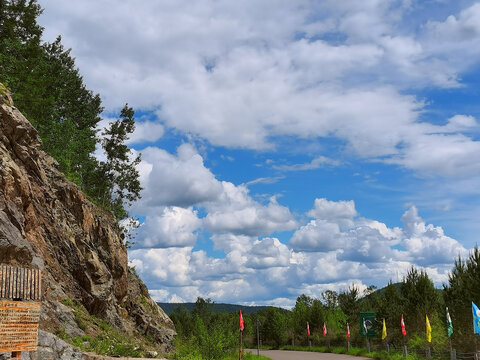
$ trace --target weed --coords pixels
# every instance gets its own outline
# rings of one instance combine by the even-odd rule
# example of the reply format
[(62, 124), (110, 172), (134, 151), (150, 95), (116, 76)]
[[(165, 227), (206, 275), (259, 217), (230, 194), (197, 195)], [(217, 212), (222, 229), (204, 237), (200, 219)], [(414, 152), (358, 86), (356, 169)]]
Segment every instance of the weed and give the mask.
[[(57, 332), (57, 336), (83, 351), (93, 352), (102, 355), (132, 357), (141, 357), (145, 355), (146, 347), (147, 344), (153, 344), (152, 339), (136, 338), (126, 336), (106, 322), (88, 313), (84, 306), (77, 302), (69, 299), (61, 301), (63, 304), (70, 307), (74, 312), (74, 317), (78, 326), (88, 334), (80, 337), (76, 336), (69, 336), (63, 329)], [(145, 343), (145, 347), (141, 345)]]

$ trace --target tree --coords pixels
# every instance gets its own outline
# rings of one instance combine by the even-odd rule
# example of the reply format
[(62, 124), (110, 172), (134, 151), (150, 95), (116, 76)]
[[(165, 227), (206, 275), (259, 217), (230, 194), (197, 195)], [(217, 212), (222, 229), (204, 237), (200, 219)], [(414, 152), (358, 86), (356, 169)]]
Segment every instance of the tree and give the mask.
[(329, 290), (324, 291), (326, 292), (321, 293), (321, 296), (325, 303), (326, 307), (330, 309), (334, 309), (337, 307), (338, 303), (338, 295), (335, 291)]
[[(100, 96), (87, 89), (69, 49), (64, 49), (59, 36), (53, 43), (41, 43), (43, 29), (36, 21), (42, 10), (36, 0), (0, 0), (0, 80), (11, 92), (15, 106), (25, 115), (37, 130), (42, 140), (44, 150), (55, 158), (61, 171), (71, 180), (78, 184), (91, 200), (95, 201), (114, 213), (119, 221), (127, 216), (125, 208), (140, 197), (139, 175), (135, 167), (140, 161), (140, 155), (135, 156), (126, 144), (128, 137), (134, 130), (134, 111), (126, 105), (120, 115), (120, 119), (115, 122), (105, 131), (103, 140), (97, 137), (97, 125), (101, 119), (102, 108)], [(93, 154), (99, 142), (104, 146), (108, 161), (100, 164)]]
[(141, 162), (141, 154), (134, 156), (132, 150), (126, 145), (129, 135), (135, 130), (134, 110), (126, 104), (121, 111), (119, 119), (113, 122), (110, 122), (109, 126), (103, 133), (102, 145), (108, 160), (100, 165), (104, 168), (104, 172), (109, 185), (107, 188), (109, 192), (105, 197), (111, 201), (110, 205), (111, 209), (118, 219), (122, 219), (128, 215), (125, 209), (125, 201), (128, 205), (140, 198), (140, 191), (142, 190), (139, 179), (139, 173), (136, 167)]
[(303, 294), (296, 298), (296, 304), (303, 303), (308, 307), (312, 305), (315, 299), (311, 297), (304, 294)]
[(401, 341), (403, 337), (401, 333), (400, 320), (401, 315), (405, 312), (403, 308), (403, 300), (399, 291), (399, 286), (390, 281), (384, 290), (384, 292), (378, 297), (375, 309), (377, 319), (381, 322), (384, 318), (387, 325), (387, 335), (388, 333), (387, 341), (398, 347), (402, 345)]
[(213, 304), (210, 298), (205, 299), (201, 297), (197, 297), (194, 307), (192, 311), (192, 316), (195, 317), (200, 317), (206, 325), (210, 323), (210, 319), (212, 315), (212, 306)]
[(288, 312), (274, 307), (269, 307), (266, 312), (266, 318), (262, 326), (262, 338), (269, 342), (276, 348), (278, 348), (286, 343), (287, 339), (287, 329), (289, 323), (288, 318)]
[(297, 298), (296, 304), (293, 310), (291, 325), (293, 325), (294, 334), (300, 335), (300, 338), (306, 338), (306, 321), (311, 322), (311, 307), (315, 299), (312, 298), (303, 294)]
[(338, 302), (341, 309), (347, 316), (347, 320), (350, 324), (354, 324), (357, 322), (359, 314), (359, 303), (358, 305), (359, 292), (358, 288), (353, 283), (347, 291), (340, 293), (338, 297)]
[(425, 324), (425, 316), (433, 317), (438, 308), (439, 302), (439, 297), (432, 281), (424, 270), (419, 271), (413, 266), (408, 272), (401, 285), (401, 292), (403, 299), (405, 315), (405, 320), (412, 332), (414, 331), (419, 333), (424, 332)]
[(24, 0), (0, 0), (0, 81), (10, 89), (15, 98), (18, 91), (22, 92), (22, 89), (29, 89), (35, 84), (36, 80), (31, 73), (42, 53), (40, 45), (43, 28), (37, 24), (36, 19), (42, 12), (41, 7), (33, 0), (28, 1)]
[(179, 336), (186, 338), (192, 334), (193, 330), (193, 322), (192, 317), (184, 305), (180, 304), (174, 308), (172, 312), (169, 317), (174, 322), (176, 330)]
[(69, 50), (64, 49), (59, 36), (53, 43), (41, 43), (42, 28), (35, 21), (42, 11), (36, 1), (12, 0), (13, 1), (0, 0), (0, 79), (11, 91), (15, 104), (36, 128), (43, 142), (43, 149), (56, 159), (62, 172), (71, 180), (77, 183), (90, 196), (94, 198), (98, 193), (95, 182), (103, 178), (103, 174), (99, 174), (98, 162), (93, 156), (98, 141), (96, 137), (96, 128), (102, 109), (99, 95), (87, 90), (85, 86)]
[(463, 349), (463, 351), (472, 351), (475, 347), (475, 337), (478, 335), (473, 335), (472, 324), (472, 301), (480, 306), (480, 252), (478, 247), (476, 246), (465, 260), (459, 256), (455, 263), (452, 271), (449, 275), (448, 286), (444, 286), (444, 294), (445, 304), (449, 309), (453, 324), (454, 330), (452, 337), (454, 343), (457, 348)]

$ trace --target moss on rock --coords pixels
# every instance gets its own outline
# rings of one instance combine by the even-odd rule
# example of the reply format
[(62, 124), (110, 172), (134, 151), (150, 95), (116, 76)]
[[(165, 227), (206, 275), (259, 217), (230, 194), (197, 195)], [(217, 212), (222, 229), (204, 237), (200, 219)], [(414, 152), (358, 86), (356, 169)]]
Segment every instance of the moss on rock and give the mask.
[(10, 106), (13, 106), (13, 100), (9, 91), (1, 82), (0, 85), (0, 101)]

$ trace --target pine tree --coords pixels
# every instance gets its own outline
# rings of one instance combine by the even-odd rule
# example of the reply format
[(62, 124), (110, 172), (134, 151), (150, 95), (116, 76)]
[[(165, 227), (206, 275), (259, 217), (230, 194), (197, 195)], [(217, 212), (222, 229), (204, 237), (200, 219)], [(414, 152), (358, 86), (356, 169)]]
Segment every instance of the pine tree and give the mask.
[[(0, 80), (11, 92), (15, 106), (25, 115), (38, 131), (43, 143), (43, 148), (58, 161), (60, 170), (71, 180), (78, 184), (91, 199), (111, 210), (119, 220), (127, 216), (125, 207), (140, 197), (139, 175), (135, 168), (140, 160), (140, 156), (130, 159), (132, 152), (125, 143), (134, 128), (133, 110), (127, 106), (123, 109), (119, 120), (113, 124), (105, 133), (106, 137), (102, 142), (97, 136), (97, 127), (102, 111), (100, 96), (87, 89), (69, 49), (64, 49), (59, 36), (53, 43), (42, 43), (41, 38), (44, 29), (36, 22), (42, 10), (36, 0), (0, 0)], [(108, 161), (100, 164), (93, 154), (99, 141), (106, 149)]]
[(401, 285), (401, 293), (403, 298), (405, 315), (406, 319), (408, 315), (408, 321), (411, 332), (423, 333), (425, 326), (425, 316), (427, 315), (432, 318), (436, 314), (439, 307), (439, 297), (432, 281), (424, 270), (419, 271), (413, 266), (408, 272)]
[(125, 209), (125, 204), (128, 205), (140, 198), (140, 191), (142, 190), (139, 179), (139, 173), (136, 167), (141, 162), (141, 155), (139, 154), (132, 158), (133, 154), (132, 150), (125, 144), (129, 136), (135, 129), (134, 110), (126, 104), (121, 111), (119, 119), (110, 123), (108, 128), (103, 133), (102, 145), (106, 155), (107, 161), (101, 164), (104, 170), (104, 173), (109, 184), (108, 188), (109, 192), (107, 198), (110, 199), (110, 205), (111, 209), (118, 219), (122, 219), (128, 215)]
[(24, 94), (35, 89), (38, 83), (38, 79), (35, 75), (35, 69), (42, 56), (42, 50), (40, 45), (43, 28), (36, 23), (36, 19), (42, 12), (41, 8), (35, 0), (25, 1), (27, 0), (0, 0), (0, 80), (12, 93), (15, 102), (21, 109), (21, 102)]
[(353, 283), (347, 291), (340, 293), (338, 297), (339, 305), (342, 310), (347, 316), (347, 321), (351, 324), (355, 324), (358, 322), (360, 309), (358, 301), (359, 297), (359, 290)]
[[(405, 311), (403, 307), (403, 300), (399, 291), (399, 287), (390, 281), (381, 296), (379, 296), (376, 307), (376, 316), (379, 321), (385, 319), (386, 323), (388, 336), (387, 339), (389, 343), (393, 343), (397, 347), (401, 347), (403, 335), (401, 333), (400, 320), (401, 314), (405, 314)], [(408, 317), (410, 319), (409, 314)]]
[(448, 306), (452, 320), (454, 331), (452, 336), (452, 340), (457, 349), (461, 349), (464, 351), (472, 351), (475, 347), (475, 338), (479, 336), (473, 334), (472, 321), (472, 301), (480, 306), (480, 251), (476, 246), (466, 260), (460, 257), (455, 261), (453, 270), (449, 275), (449, 285), (444, 287), (444, 293), (445, 305)]

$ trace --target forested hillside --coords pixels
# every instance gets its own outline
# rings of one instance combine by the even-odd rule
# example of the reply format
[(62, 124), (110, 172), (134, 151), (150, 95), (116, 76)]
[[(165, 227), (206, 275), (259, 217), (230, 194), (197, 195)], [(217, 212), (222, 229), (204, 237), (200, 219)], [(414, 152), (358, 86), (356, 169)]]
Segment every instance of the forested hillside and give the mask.
[[(347, 324), (349, 324), (351, 345), (365, 348), (365, 339), (361, 334), (360, 312), (375, 312), (375, 320), (372, 325), (376, 335), (370, 340), (375, 349), (384, 349), (387, 342), (393, 350), (400, 351), (406, 343), (410, 352), (424, 354), (425, 346), (430, 346), (434, 354), (447, 354), (451, 346), (462, 353), (475, 351), (476, 336), (472, 329), (472, 301), (480, 304), (480, 251), (476, 247), (467, 259), (458, 259), (449, 278), (449, 283), (441, 290), (435, 288), (433, 282), (425, 271), (412, 267), (400, 283), (391, 283), (379, 290), (372, 286), (361, 292), (358, 287), (352, 285), (346, 290), (339, 292), (328, 290), (315, 297), (302, 294), (297, 299), (295, 306), (290, 310), (272, 307), (267, 307), (250, 314), (244, 312), (245, 329), (243, 333), (247, 346), (256, 347), (257, 321), (260, 338), (263, 345), (279, 348), (293, 344), (297, 346), (307, 346), (310, 339), (313, 346), (346, 346)], [(184, 350), (192, 352), (196, 349), (197, 355), (210, 359), (221, 359), (224, 352), (235, 348), (237, 340), (239, 313), (217, 313), (211, 301), (199, 298), (190, 311), (183, 305), (176, 306), (170, 315), (176, 326)], [(426, 333), (426, 316), (428, 316), (432, 331), (432, 342), (427, 344)], [(453, 333), (447, 331), (446, 306), (453, 321)], [(383, 319), (386, 323), (387, 335), (384, 341), (381, 340)], [(403, 315), (407, 335), (402, 335), (400, 320)], [(308, 321), (311, 335), (307, 335), (306, 325)], [(324, 324), (327, 330), (326, 336), (322, 335)], [(248, 307), (239, 307), (243, 310)]]
[[(129, 134), (134, 130), (134, 110), (125, 105), (118, 120), (110, 124), (109, 128), (100, 133), (97, 126), (101, 118), (102, 108), (100, 96), (87, 89), (71, 55), (70, 50), (63, 47), (60, 35), (53, 43), (42, 41), (43, 28), (37, 23), (37, 17), (43, 12), (36, 0), (0, 0), (0, 80), (11, 92), (15, 105), (36, 128), (43, 143), (43, 149), (57, 160), (60, 171), (82, 188), (89, 198), (115, 214), (118, 219), (126, 217), (125, 204), (136, 200), (140, 195), (140, 184), (135, 166), (140, 160), (139, 156), (134, 156), (125, 144)], [(93, 154), (99, 144), (103, 147), (107, 160), (103, 162), (97, 160)]]
[[(240, 310), (245, 314), (249, 314), (257, 312), (261, 310), (265, 310), (268, 306), (247, 306), (231, 304), (215, 303), (211, 303), (210, 306), (212, 313), (234, 313)], [(158, 302), (157, 304), (164, 310), (167, 315), (169, 315), (178, 307), (183, 307), (190, 312), (195, 309), (196, 303), (162, 303)]]

